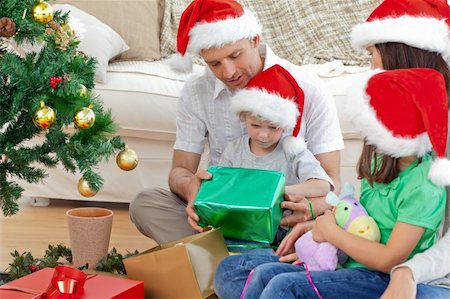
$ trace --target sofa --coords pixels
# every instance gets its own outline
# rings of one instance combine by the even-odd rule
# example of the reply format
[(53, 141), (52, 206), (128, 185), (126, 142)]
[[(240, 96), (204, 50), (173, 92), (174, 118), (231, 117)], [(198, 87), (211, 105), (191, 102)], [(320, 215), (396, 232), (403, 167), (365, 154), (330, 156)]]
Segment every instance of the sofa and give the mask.
[[(86, 198), (78, 194), (77, 185), (80, 175), (68, 173), (61, 167), (47, 170), (48, 176), (40, 183), (34, 184), (20, 183), (25, 189), (23, 195), (33, 197), (114, 202), (130, 202), (143, 188), (168, 187), (167, 180), (171, 165), (172, 151), (176, 130), (177, 98), (188, 74), (176, 73), (169, 68), (169, 56), (175, 52), (175, 41), (177, 24), (182, 11), (190, 1), (186, 0), (165, 1), (161, 0), (58, 0), (49, 2), (57, 9), (70, 10), (71, 25), (83, 33), (80, 37), (80, 50), (97, 59), (96, 86), (94, 91), (103, 102), (105, 107), (111, 110), (118, 129), (117, 134), (139, 155), (139, 164), (133, 171), (120, 170), (113, 158), (100, 164), (98, 171), (104, 179), (104, 186), (94, 197)], [(358, 188), (355, 168), (361, 147), (361, 139), (343, 115), (342, 103), (351, 82), (368, 70), (369, 60), (368, 54), (351, 50), (348, 35), (353, 25), (364, 20), (372, 9), (382, 1), (364, 0), (292, 1), (288, 0), (272, 1), (239, 0), (243, 4), (253, 11), (263, 26), (262, 40), (267, 43), (281, 56), (303, 66), (305, 70), (317, 73), (334, 97), (345, 143), (341, 156), (341, 176), (343, 182), (351, 182)], [(205, 67), (199, 58), (193, 72), (202, 72)], [(207, 166), (207, 152), (201, 164)]]

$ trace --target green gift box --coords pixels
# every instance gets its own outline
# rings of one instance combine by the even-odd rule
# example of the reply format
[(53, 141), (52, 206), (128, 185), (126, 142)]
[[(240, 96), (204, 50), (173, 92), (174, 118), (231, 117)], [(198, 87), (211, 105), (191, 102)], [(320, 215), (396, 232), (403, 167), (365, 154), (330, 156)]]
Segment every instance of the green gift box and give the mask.
[(214, 166), (210, 166), (208, 170), (212, 175), (211, 179), (203, 181), (194, 203), (195, 210), (199, 218), (199, 226), (207, 226), (220, 227), (225, 237), (261, 242), (273, 242), (283, 214), (280, 204), (284, 200), (285, 179), (284, 174), (280, 171)]

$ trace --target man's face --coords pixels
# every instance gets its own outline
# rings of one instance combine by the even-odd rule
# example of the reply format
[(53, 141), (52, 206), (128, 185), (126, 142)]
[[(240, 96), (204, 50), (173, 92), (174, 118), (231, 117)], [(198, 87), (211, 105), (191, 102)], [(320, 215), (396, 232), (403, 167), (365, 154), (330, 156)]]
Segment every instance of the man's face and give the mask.
[(219, 48), (211, 48), (202, 50), (200, 53), (203, 58), (215, 76), (230, 88), (230, 89), (235, 90), (243, 88), (247, 85), (251, 78), (261, 71), (263, 66), (258, 50), (259, 42), (259, 37), (255, 37), (251, 40), (245, 39), (224, 46)]

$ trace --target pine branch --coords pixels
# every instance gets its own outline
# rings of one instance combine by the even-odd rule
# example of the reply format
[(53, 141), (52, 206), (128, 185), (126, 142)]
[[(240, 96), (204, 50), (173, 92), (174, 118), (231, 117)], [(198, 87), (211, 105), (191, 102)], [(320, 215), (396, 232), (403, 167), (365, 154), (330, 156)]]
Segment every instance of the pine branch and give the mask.
[[(13, 257), (13, 261), (9, 265), (7, 270), (8, 278), (6, 282), (14, 280), (30, 274), (38, 270), (49, 267), (53, 268), (59, 265), (63, 265), (65, 263), (61, 259), (65, 259), (65, 262), (72, 263), (72, 253), (70, 248), (61, 244), (55, 245), (49, 245), (43, 258), (34, 258), (31, 252), (26, 252), (20, 253), (16, 250), (9, 254)], [(118, 253), (116, 249), (112, 248), (110, 252), (96, 264), (95, 270), (98, 271), (107, 272), (115, 274), (126, 274), (125, 268), (123, 264), (123, 259), (139, 254), (139, 253), (136, 249), (132, 252), (127, 251), (125, 255)], [(77, 268), (82, 270), (86, 267), (84, 266)]]

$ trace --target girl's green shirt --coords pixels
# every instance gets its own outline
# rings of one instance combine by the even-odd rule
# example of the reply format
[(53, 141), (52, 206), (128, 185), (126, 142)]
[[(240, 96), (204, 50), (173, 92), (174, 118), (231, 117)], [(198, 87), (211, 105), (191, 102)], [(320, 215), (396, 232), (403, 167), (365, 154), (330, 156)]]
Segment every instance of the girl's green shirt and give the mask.
[[(434, 185), (428, 178), (428, 174), (432, 160), (431, 155), (424, 155), (420, 163), (418, 159), (400, 173), (398, 177), (388, 184), (382, 184), (374, 183), (373, 188), (364, 178), (361, 183), (361, 196), (360, 201), (366, 209), (370, 216), (374, 218), (379, 227), (381, 235), (381, 243), (386, 244), (396, 223), (401, 222), (425, 228), (425, 231), (418, 243), (408, 258), (409, 259), (416, 254), (424, 251), (433, 245), (436, 241), (436, 234), (444, 215), (446, 199), (446, 193), (445, 188)], [(344, 265), (345, 268), (366, 267), (350, 258)]]

